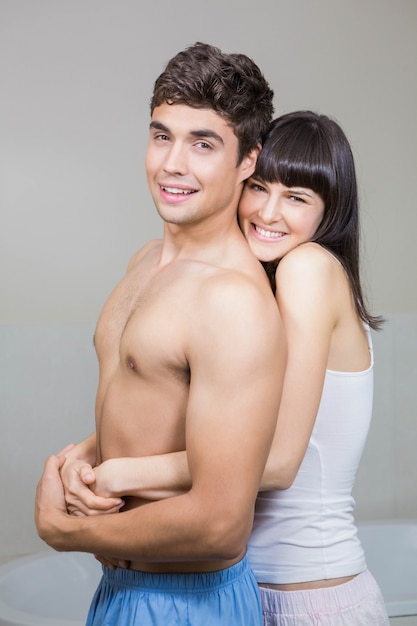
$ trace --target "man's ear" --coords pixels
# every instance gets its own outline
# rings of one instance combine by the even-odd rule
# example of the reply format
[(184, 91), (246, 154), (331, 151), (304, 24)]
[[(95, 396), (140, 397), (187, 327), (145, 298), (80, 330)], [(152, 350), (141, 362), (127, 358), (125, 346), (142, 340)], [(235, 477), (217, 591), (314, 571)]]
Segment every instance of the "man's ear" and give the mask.
[(257, 160), (261, 150), (261, 146), (259, 143), (255, 148), (244, 157), (240, 166), (242, 175), (242, 181), (246, 180), (252, 175), (255, 170)]

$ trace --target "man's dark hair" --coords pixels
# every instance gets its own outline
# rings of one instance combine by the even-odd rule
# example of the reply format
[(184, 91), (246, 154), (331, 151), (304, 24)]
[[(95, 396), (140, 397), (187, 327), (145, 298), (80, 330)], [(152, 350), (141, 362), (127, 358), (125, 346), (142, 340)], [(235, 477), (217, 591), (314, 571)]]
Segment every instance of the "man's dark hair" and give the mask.
[(243, 54), (226, 54), (218, 48), (208, 44), (198, 42), (180, 52), (171, 59), (155, 82), (153, 95), (151, 101), (151, 112), (163, 103), (174, 104), (182, 104), (199, 109), (210, 109), (224, 117), (233, 129), (239, 143), (238, 163), (253, 149), (262, 142), (271, 121), (273, 113), (273, 92), (259, 68), (252, 59)]

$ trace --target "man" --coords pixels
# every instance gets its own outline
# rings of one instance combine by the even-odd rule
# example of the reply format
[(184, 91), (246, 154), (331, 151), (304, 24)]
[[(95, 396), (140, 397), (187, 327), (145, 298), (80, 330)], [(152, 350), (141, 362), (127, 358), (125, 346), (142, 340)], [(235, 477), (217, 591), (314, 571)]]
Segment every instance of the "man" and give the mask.
[(88, 625), (122, 624), (261, 625), (262, 619), (256, 584), (245, 560), (246, 543), (252, 527), (254, 503), (275, 427), (284, 368), (285, 344), (280, 317), (264, 271), (250, 251), (236, 221), (236, 211), (244, 180), (253, 173), (262, 138), (272, 115), (272, 92), (256, 65), (244, 55), (228, 55), (211, 46), (198, 43), (175, 55), (156, 82), (151, 105), (150, 134), (146, 157), (147, 180), (155, 205), (164, 223), (163, 239), (149, 242), (132, 258), (125, 276), (112, 293), (99, 318), (94, 339), (101, 373), (96, 404), (96, 434), (67, 453), (69, 458), (79, 458), (96, 465), (109, 458), (144, 456), (186, 449), (193, 485), (187, 493), (149, 504), (127, 497), (121, 514), (79, 517), (68, 515), (59, 470), (64, 460), (54, 456), (48, 459), (37, 491), (36, 522), (39, 534), (54, 549), (92, 552), (130, 562), (130, 570), (106, 568), (89, 614)]

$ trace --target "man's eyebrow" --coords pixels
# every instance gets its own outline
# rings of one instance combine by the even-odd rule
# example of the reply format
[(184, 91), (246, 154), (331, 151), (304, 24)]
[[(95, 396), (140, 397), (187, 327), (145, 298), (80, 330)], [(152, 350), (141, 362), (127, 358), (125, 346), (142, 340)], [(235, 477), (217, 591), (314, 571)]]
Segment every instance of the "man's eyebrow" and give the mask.
[(152, 128), (154, 129), (163, 131), (169, 133), (169, 131), (168, 127), (167, 127), (161, 123), (156, 121), (151, 121), (149, 127), (151, 130)]
[[(212, 130), (205, 128), (190, 131), (190, 136), (197, 138), (203, 138), (212, 139), (217, 142), (223, 145), (224, 143), (223, 138), (219, 134)], [(150, 129), (159, 130), (168, 134), (170, 133), (170, 129), (160, 122), (153, 120), (150, 124)]]
[(195, 137), (198, 138), (209, 138), (223, 145), (225, 143), (224, 142), (222, 138), (219, 134), (212, 130), (208, 129), (201, 129), (199, 130), (192, 131), (191, 130), (190, 135)]

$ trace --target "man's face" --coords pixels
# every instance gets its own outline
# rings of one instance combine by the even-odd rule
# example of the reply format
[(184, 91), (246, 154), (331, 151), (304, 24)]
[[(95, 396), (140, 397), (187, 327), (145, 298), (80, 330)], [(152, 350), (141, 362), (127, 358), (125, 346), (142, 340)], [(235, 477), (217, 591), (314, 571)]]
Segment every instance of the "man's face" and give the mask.
[(228, 211), (234, 212), (241, 192), (241, 184), (252, 172), (255, 166), (256, 152), (237, 166), (238, 150), (238, 141), (232, 129), (222, 117), (210, 109), (197, 109), (181, 104), (163, 104), (154, 109), (151, 120), (148, 146), (146, 156), (146, 168), (148, 184), (157, 209), (163, 220), (171, 224), (185, 224), (198, 223), (210, 217)]

